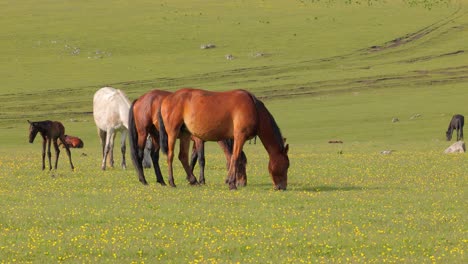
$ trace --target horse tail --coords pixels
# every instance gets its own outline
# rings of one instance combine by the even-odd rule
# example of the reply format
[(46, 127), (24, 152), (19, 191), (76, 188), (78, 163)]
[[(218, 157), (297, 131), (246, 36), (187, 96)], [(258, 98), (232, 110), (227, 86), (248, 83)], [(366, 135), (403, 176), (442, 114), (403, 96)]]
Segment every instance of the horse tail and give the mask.
[(132, 161), (135, 167), (138, 168), (141, 166), (141, 161), (139, 157), (138, 150), (138, 133), (136, 129), (136, 127), (134, 113), (133, 109), (135, 104), (137, 100), (135, 100), (131, 105), (129, 111), (128, 129), (129, 143), (130, 150), (131, 156)]
[(158, 111), (158, 121), (159, 127), (160, 143), (160, 147), (162, 152), (167, 155), (168, 151), (168, 135), (166, 131), (164, 123), (161, 112), (161, 107)]

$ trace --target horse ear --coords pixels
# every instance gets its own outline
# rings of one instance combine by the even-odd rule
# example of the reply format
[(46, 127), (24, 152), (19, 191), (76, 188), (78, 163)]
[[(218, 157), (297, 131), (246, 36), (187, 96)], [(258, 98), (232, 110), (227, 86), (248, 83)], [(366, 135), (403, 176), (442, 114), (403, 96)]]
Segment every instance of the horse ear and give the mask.
[(28, 123), (31, 124), (32, 124), (31, 121), (27, 120)]
[(284, 149), (284, 153), (287, 154), (288, 154), (289, 148), (289, 144), (286, 144)]

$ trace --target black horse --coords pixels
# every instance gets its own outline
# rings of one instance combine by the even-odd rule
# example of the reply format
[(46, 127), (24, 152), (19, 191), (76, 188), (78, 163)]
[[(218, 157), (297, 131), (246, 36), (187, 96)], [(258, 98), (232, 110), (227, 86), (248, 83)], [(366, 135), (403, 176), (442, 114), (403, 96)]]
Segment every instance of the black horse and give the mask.
[(65, 137), (65, 129), (61, 122), (47, 120), (38, 122), (32, 122), (28, 120), (29, 125), (30, 123), (29, 134), (29, 142), (32, 143), (39, 132), (43, 139), (42, 150), (42, 170), (46, 169), (45, 168), (45, 164), (46, 146), (47, 144), (47, 152), (49, 163), (49, 170), (53, 169), (52, 168), (51, 161), (51, 150), (50, 152), (51, 143), (55, 144), (54, 145), (56, 156), (55, 164), (54, 168), (57, 169), (58, 160), (60, 152), (57, 141), (59, 139), (64, 146), (66, 150), (69, 160), (72, 171), (74, 168), (73, 163), (72, 163), (70, 150)]
[(446, 132), (447, 141), (450, 141), (452, 138), (452, 134), (454, 129), (456, 129), (457, 135), (457, 141), (463, 139), (463, 132), (464, 120), (464, 116), (459, 114), (457, 114), (453, 116), (449, 124), (448, 129)]

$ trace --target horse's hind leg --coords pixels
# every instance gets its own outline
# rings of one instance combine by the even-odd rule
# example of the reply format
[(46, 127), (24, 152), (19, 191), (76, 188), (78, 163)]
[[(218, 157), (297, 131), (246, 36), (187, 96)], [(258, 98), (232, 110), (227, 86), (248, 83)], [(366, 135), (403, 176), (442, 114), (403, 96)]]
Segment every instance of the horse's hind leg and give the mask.
[[(101, 167), (103, 171), (104, 170), (106, 169), (106, 163), (109, 152), (113, 146), (113, 144), (111, 144), (111, 142), (114, 137), (114, 131), (112, 130), (108, 130), (110, 131), (105, 132), (106, 136), (105, 144), (103, 154), (103, 158)], [(110, 158), (111, 160), (110, 165), (113, 166), (113, 162), (112, 158)]]
[[(161, 184), (162, 186), (166, 186), (166, 184), (162, 176), (162, 175), (159, 164), (159, 145), (156, 150), (154, 147), (153, 147), (151, 151), (151, 156), (155, 173), (157, 182)], [(155, 146), (154, 144), (153, 146)]]
[(193, 185), (198, 184), (196, 177), (193, 174), (190, 168), (190, 166), (188, 160), (188, 153), (190, 145), (190, 134), (182, 133), (180, 135), (180, 146), (179, 159), (181, 162), (187, 175), (186, 178), (189, 182), (189, 183)]
[(121, 145), (122, 161), (121, 165), (123, 169), (126, 169), (126, 160), (125, 158), (126, 146), (127, 130), (123, 130), (121, 134)]
[(102, 156), (103, 158), (105, 154), (106, 138), (106, 131), (104, 131), (98, 128), (98, 133), (100, 140), (102, 151)]
[(53, 169), (52, 168), (51, 157), (51, 149), (50, 151), (51, 144), (51, 140), (49, 137), (47, 140), (47, 153), (49, 164), (49, 170)]
[[(194, 139), (194, 143), (196, 150), (196, 151), (198, 158), (200, 169), (200, 173), (199, 180), (200, 184), (205, 184), (204, 169), (205, 171), (205, 161), (204, 142), (200, 139)], [(193, 172), (193, 167), (191, 171)]]
[(192, 151), (190, 159), (190, 168), (193, 174), (193, 172), (197, 162), (198, 156), (198, 152), (196, 147), (196, 143), (194, 142), (193, 144)]
[[(65, 147), (67, 155), (68, 156), (70, 165), (72, 170), (74, 170), (74, 166), (72, 162), (71, 156), (71, 152), (68, 145), (66, 144), (65, 143), (65, 138), (63, 138), (61, 137), (60, 139), (63, 144)], [(57, 156), (58, 158), (58, 153)], [(57, 148), (58, 150), (58, 147)]]
[[(54, 165), (55, 170), (57, 169), (59, 156), (60, 154), (60, 150), (57, 143), (57, 139), (56, 138), (52, 138), (56, 156), (55, 163), (55, 167)], [(61, 137), (60, 139), (64, 145), (64, 146), (68, 147), (64, 140), (63, 141)]]
[(45, 164), (46, 148), (46, 143), (47, 143), (46, 139), (44, 139), (42, 145), (42, 170), (46, 169), (45, 168)]
[(247, 175), (246, 171), (247, 159), (245, 154), (244, 151), (241, 151), (241, 153), (239, 157), (237, 174), (236, 175), (236, 185), (239, 187), (245, 187), (247, 184)]
[(112, 133), (112, 137), (110, 139), (109, 143), (110, 143), (108, 152), (109, 162), (110, 165), (113, 169), (114, 165), (114, 152), (113, 152), (115, 140), (117, 134), (115, 130), (113, 130)]

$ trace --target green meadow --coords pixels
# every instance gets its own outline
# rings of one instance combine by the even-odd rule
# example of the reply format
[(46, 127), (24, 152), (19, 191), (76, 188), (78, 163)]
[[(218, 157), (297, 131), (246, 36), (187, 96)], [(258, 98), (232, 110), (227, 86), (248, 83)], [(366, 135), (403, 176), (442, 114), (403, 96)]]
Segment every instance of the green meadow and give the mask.
[[(84, 1), (0, 1), (0, 102), (0, 263), (386, 263), (467, 263), (467, 198), (468, 162), (466, 154), (443, 154), (452, 143), (445, 140), (447, 126), (453, 114), (468, 114), (468, 6), (465, 1), (381, 0), (209, 1)], [(248, 186), (230, 192), (224, 182), (227, 173), (223, 154), (215, 143), (206, 143), (206, 185), (194, 187), (187, 184), (181, 164), (176, 159), (174, 170), (177, 189), (157, 185), (152, 168), (145, 171), (149, 186), (140, 185), (127, 150), (128, 170), (117, 167), (102, 171), (100, 146), (92, 114), (93, 93), (104, 85), (122, 89), (132, 101), (151, 89), (176, 90), (183, 87), (195, 87), (218, 91), (240, 88), (250, 91), (263, 101), (275, 118), (289, 144), (288, 191), (274, 191), (267, 169), (268, 157), (260, 141), (244, 146), (248, 161)], [(47, 119), (62, 121), (68, 134), (83, 138), (85, 148), (71, 150), (75, 171), (70, 170), (65, 151), (61, 151), (58, 170), (41, 171), (41, 142), (28, 143), (28, 120), (38, 121)], [(165, 178), (168, 174), (164, 155), (159, 162)], [(121, 155), (116, 139), (115, 164), (120, 164)], [(201, 49), (206, 44), (214, 44), (215, 48)], [(330, 140), (340, 140), (343, 144), (329, 144)], [(385, 150), (393, 150), (388, 156), (380, 153)]]

